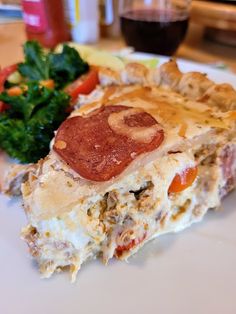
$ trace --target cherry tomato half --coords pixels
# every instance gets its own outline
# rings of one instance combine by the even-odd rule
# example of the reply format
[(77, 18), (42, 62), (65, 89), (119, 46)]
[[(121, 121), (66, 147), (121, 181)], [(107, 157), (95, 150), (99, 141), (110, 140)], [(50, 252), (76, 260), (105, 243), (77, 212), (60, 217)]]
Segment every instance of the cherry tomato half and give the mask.
[(65, 92), (69, 94), (70, 95), (72, 100), (72, 105), (74, 102), (77, 98), (79, 94), (84, 94), (86, 95), (93, 91), (98, 83), (99, 83), (98, 75), (98, 71), (95, 69), (91, 69), (88, 73), (79, 78), (75, 81), (70, 84), (65, 88)]
[[(13, 64), (13, 65), (6, 67), (1, 70), (0, 71), (0, 92), (1, 94), (4, 90), (4, 86), (5, 82), (10, 74), (11, 74), (17, 70), (17, 64)], [(5, 111), (5, 110), (9, 109), (9, 105), (5, 104), (4, 102), (0, 101), (0, 113)]]
[(169, 193), (177, 193), (182, 191), (191, 186), (195, 179), (196, 179), (198, 171), (197, 167), (191, 167), (193, 168), (188, 168), (180, 174), (176, 174), (169, 187), (168, 192)]

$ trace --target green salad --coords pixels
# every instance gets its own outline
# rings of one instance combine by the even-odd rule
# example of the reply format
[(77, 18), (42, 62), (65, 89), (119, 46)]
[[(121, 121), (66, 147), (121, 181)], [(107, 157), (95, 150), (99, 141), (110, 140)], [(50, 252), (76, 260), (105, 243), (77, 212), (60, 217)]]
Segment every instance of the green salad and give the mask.
[(64, 45), (62, 51), (59, 53), (50, 52), (46, 53), (38, 43), (34, 41), (27, 41), (24, 46), (25, 62), (7, 68), (0, 71), (0, 102), (0, 148), (6, 152), (12, 157), (17, 159), (23, 163), (29, 163), (36, 162), (41, 158), (46, 156), (49, 150), (49, 144), (54, 135), (54, 132), (68, 115), (68, 109), (70, 105), (70, 95), (63, 90), (63, 88), (87, 72), (89, 68), (88, 63), (83, 60), (74, 48)]

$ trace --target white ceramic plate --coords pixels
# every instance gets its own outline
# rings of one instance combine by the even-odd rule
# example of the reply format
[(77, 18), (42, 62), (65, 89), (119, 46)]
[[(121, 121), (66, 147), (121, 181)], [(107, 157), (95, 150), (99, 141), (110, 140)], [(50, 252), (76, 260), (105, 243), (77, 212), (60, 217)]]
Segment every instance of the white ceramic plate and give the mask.
[[(208, 213), (203, 222), (195, 225), (181, 233), (163, 236), (146, 245), (138, 254), (130, 259), (129, 264), (124, 262), (112, 261), (108, 267), (104, 267), (99, 261), (93, 261), (82, 267), (75, 284), (70, 284), (68, 273), (56, 274), (50, 279), (40, 279), (36, 265), (29, 257), (27, 253), (27, 247), (19, 237), (21, 227), (27, 223), (21, 205), (20, 199), (12, 200), (0, 195), (0, 314), (100, 314), (120, 314), (124, 313), (147, 314), (161, 313), (166, 314), (236, 314), (236, 308), (236, 207), (236, 192), (232, 192), (223, 202), (224, 210)], [(218, 82), (229, 82), (236, 87), (236, 77), (226, 72), (214, 70), (206, 66), (185, 61), (180, 61), (180, 68), (185, 71), (196, 70), (208, 73), (211, 78)]]

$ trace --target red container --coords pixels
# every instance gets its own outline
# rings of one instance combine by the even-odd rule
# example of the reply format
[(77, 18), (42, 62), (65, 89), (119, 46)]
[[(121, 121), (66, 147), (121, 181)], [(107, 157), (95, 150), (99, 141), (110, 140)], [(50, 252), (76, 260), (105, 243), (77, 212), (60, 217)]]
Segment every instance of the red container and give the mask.
[(58, 43), (68, 41), (70, 40), (70, 32), (69, 27), (66, 21), (63, 0), (22, 0), (23, 15), (26, 26), (26, 31), (28, 39), (33, 39), (38, 41), (44, 46), (48, 48), (54, 48)]

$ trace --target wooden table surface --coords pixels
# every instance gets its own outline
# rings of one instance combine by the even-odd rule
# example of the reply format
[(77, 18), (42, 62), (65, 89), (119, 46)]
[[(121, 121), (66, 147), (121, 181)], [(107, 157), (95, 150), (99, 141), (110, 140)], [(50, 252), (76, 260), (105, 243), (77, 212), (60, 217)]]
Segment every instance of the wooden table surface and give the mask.
[[(230, 47), (208, 41), (203, 37), (203, 27), (195, 24), (191, 23), (184, 43), (182, 44), (177, 52), (176, 56), (187, 59), (204, 63), (222, 63), (229, 67), (229, 69), (236, 73), (236, 47)], [(20, 21), (12, 23), (0, 24), (0, 63), (1, 67), (17, 62), (22, 60), (22, 45), (26, 39), (24, 24)], [(125, 45), (122, 39), (115, 40), (113, 39), (101, 39), (96, 46), (103, 49), (116, 50), (124, 47)]]

